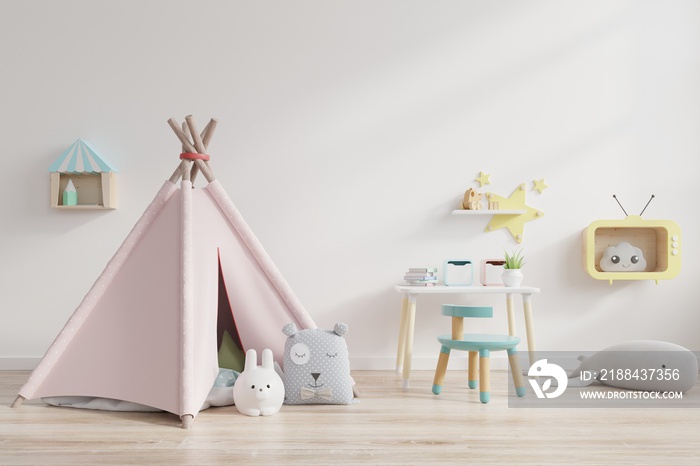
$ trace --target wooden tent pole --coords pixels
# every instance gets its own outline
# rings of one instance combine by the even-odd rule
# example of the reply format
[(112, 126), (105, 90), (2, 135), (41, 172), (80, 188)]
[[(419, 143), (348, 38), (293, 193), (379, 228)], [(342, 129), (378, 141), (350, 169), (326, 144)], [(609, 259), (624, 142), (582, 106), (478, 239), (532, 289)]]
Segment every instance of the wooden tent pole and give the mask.
[[(216, 126), (216, 120), (210, 119), (209, 123), (205, 127), (200, 136), (201, 137), (204, 149), (206, 152), (210, 140), (213, 135), (214, 130)], [(192, 167), (191, 176), (191, 180), (193, 184), (199, 171), (199, 165), (195, 163)], [(183, 130), (186, 125), (186, 121), (183, 125)]]
[(19, 395), (18, 395), (14, 401), (11, 406), (12, 408), (16, 408), (20, 406), (23, 402), (25, 399), (23, 396)]
[(192, 160), (184, 160), (185, 164), (182, 177), (183, 181), (191, 181), (191, 171), (190, 171), (192, 164)]
[(176, 183), (178, 179), (182, 176), (183, 171), (187, 161), (186, 160), (182, 160), (175, 171), (173, 173), (169, 180), (172, 183)]
[[(203, 136), (200, 136), (197, 130), (196, 125), (192, 116), (188, 115), (186, 118), (186, 122), (194, 141), (194, 145), (190, 141), (185, 132), (182, 131), (174, 117), (167, 120), (171, 128), (188, 152), (204, 154), (205, 150), (203, 139), (210, 141), (218, 120), (211, 119), (207, 126), (206, 133), (203, 132)], [(207, 163), (198, 159), (194, 161), (209, 183), (216, 179)], [(182, 161), (187, 163), (187, 170), (191, 166), (189, 161)], [(186, 179), (191, 179), (191, 173), (186, 175)], [(186, 164), (182, 164), (183, 168)]]
[[(193, 185), (192, 188), (194, 188), (194, 183), (197, 172), (196, 164), (191, 163), (187, 163), (185, 169), (189, 171), (189, 179)], [(189, 128), (187, 124), (183, 121), (182, 125), (182, 130), (185, 135), (190, 135), (189, 134)], [(185, 152), (187, 151), (184, 145), (182, 147), (182, 151)], [(184, 175), (182, 179), (187, 179)], [(188, 141), (190, 137), (188, 136)]]
[[(186, 137), (187, 135), (188, 137), (188, 127), (184, 121), (181, 126), (182, 128), (182, 130)], [(182, 153), (187, 152), (187, 148), (183, 143), (182, 148)], [(189, 136), (188, 139), (189, 141)]]
[[(176, 183), (180, 179), (182, 175), (186, 165), (187, 165), (185, 160), (182, 160), (175, 171), (173, 173), (169, 180), (172, 183)], [(182, 145), (182, 152), (186, 152), (187, 150), (184, 143)], [(186, 125), (183, 122), (182, 128), (186, 135)]]
[(167, 122), (176, 135), (188, 152), (196, 153), (197, 152), (195, 148), (192, 144), (187, 137), (185, 133), (183, 133), (178, 124), (174, 118), (170, 118)]
[[(212, 138), (219, 120), (211, 118), (201, 136), (205, 152), (208, 148), (209, 143)], [(199, 167), (200, 169), (209, 183), (215, 180), (213, 173), (209, 165), (209, 161), (198, 161), (202, 163), (195, 163), (195, 166)], [(202, 166), (206, 168), (202, 168)]]
[(210, 141), (215, 131), (216, 127), (219, 121), (213, 118), (210, 120), (202, 134), (202, 140), (205, 150), (207, 149)]
[(197, 159), (194, 161), (196, 165), (197, 164), (200, 170), (207, 180), (210, 183), (215, 180), (215, 178), (211, 170), (206, 163), (202, 160)]
[[(204, 144), (197, 129), (194, 119), (192, 115), (185, 116), (185, 121), (186, 121), (193, 139), (193, 141), (198, 153), (203, 154), (206, 152)], [(195, 161), (195, 165), (199, 167), (208, 182), (212, 182), (214, 179), (210, 169), (204, 162), (200, 161)]]
[(185, 116), (185, 120), (190, 131), (197, 153), (201, 154), (205, 154), (205, 151), (202, 140), (196, 126), (196, 124), (192, 115)]

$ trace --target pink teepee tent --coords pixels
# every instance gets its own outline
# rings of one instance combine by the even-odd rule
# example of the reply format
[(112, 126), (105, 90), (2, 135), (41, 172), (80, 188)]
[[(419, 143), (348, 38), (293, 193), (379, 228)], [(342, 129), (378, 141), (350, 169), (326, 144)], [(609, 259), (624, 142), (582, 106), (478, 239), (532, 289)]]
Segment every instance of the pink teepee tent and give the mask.
[[(187, 428), (204, 402), (218, 373), (217, 348), (218, 309), (230, 309), (242, 350), (271, 348), (277, 360), (281, 362), (285, 338), (280, 328), (291, 321), (301, 328), (315, 328), (313, 322), (211, 171), (205, 150), (216, 126), (216, 120), (211, 120), (200, 137), (192, 117), (185, 118), (192, 141), (172, 118), (168, 121), (183, 145), (180, 164), (171, 178), (165, 183), (67, 323), (21, 390), (13, 406), (19, 406), (24, 399), (59, 396), (92, 396), (128, 401), (166, 410), (180, 416)], [(203, 188), (193, 188), (192, 181), (200, 170), (209, 183)], [(221, 280), (228, 300), (223, 307), (219, 301)]]

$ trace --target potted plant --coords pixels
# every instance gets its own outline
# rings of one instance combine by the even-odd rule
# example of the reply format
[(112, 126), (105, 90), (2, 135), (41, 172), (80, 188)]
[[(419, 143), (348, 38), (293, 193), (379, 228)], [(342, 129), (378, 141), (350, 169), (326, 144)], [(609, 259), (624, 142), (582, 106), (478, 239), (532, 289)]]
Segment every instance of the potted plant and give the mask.
[(523, 276), (521, 269), (525, 262), (521, 249), (510, 254), (507, 252), (504, 253), (505, 262), (503, 266), (504, 270), (502, 276), (502, 281), (506, 287), (518, 287), (522, 284)]

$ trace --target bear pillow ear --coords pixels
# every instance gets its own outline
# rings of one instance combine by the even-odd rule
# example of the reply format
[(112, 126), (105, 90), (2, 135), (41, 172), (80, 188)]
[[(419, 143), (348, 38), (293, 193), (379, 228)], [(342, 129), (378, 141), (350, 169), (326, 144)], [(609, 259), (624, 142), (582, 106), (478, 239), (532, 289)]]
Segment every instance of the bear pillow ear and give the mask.
[(296, 334), (297, 333), (297, 329), (294, 323), (290, 323), (286, 325), (285, 325), (282, 330), (284, 334), (288, 336), (289, 337)]
[(334, 327), (334, 333), (338, 335), (339, 336), (343, 336), (348, 330), (348, 325), (344, 323), (337, 323)]

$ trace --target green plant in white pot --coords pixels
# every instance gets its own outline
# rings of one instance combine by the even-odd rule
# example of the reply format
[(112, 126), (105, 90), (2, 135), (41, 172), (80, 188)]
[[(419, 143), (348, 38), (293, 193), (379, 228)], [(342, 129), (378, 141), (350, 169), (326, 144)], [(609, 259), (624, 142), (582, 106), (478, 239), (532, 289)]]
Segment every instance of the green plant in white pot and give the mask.
[(502, 276), (502, 281), (506, 287), (517, 287), (521, 286), (523, 278), (523, 274), (521, 270), (525, 263), (525, 261), (521, 250), (517, 250), (512, 253), (504, 252), (504, 258), (505, 262), (503, 266), (504, 270)]

